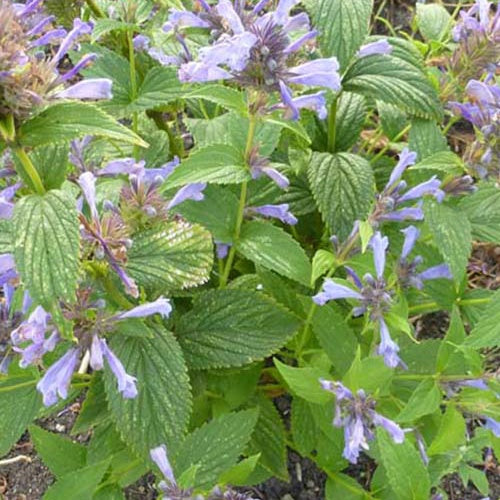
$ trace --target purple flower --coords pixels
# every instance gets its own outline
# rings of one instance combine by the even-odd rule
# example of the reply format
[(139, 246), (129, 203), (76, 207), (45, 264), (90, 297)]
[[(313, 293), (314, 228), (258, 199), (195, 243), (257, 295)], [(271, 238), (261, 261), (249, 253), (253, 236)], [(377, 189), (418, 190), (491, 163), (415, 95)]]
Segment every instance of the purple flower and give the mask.
[(491, 430), (495, 437), (500, 438), (500, 422), (494, 419), (489, 417), (485, 417), (485, 422), (484, 427), (489, 430)]
[(411, 152), (405, 148), (399, 157), (399, 161), (393, 170), (389, 180), (383, 191), (377, 197), (377, 203), (372, 216), (372, 221), (376, 224), (381, 221), (423, 220), (423, 213), (419, 204), (417, 207), (408, 207), (400, 208), (405, 203), (411, 201), (417, 201), (426, 195), (431, 195), (435, 197), (438, 202), (442, 201), (445, 195), (444, 191), (440, 189), (441, 182), (435, 177), (414, 187), (403, 193), (407, 186), (406, 182), (401, 180), (402, 175), (409, 166), (414, 164), (417, 157), (416, 153)]
[(172, 307), (169, 300), (161, 297), (155, 301), (150, 303), (145, 303), (135, 307), (128, 311), (120, 313), (114, 317), (116, 320), (120, 320), (130, 318), (138, 318), (147, 317), (156, 314), (160, 314), (164, 318), (168, 318), (172, 310)]
[[(118, 382), (118, 389), (122, 394), (123, 397), (127, 399), (134, 399), (137, 395), (136, 378), (126, 373), (123, 364), (109, 348), (105, 340), (100, 338), (100, 348), (102, 352), (102, 356), (106, 359), (110, 368)], [(96, 359), (96, 354), (93, 358)]]
[(285, 224), (293, 225), (297, 224), (298, 220), (289, 210), (289, 205), (285, 203), (286, 204), (274, 205), (265, 205), (257, 207), (249, 207), (248, 211), (262, 215), (266, 217), (274, 218), (278, 219)]
[(382, 317), (380, 317), (378, 323), (379, 323), (380, 339), (380, 343), (377, 348), (377, 354), (378, 354), (384, 357), (384, 362), (388, 367), (393, 368), (400, 366), (405, 369), (407, 368), (406, 364), (401, 359), (398, 354), (399, 350), (399, 347), (391, 338), (387, 325)]
[(200, 201), (204, 199), (203, 191), (207, 185), (206, 183), (192, 183), (194, 184), (189, 184), (178, 190), (175, 195), (167, 205), (167, 209), (171, 209), (187, 200)]
[(58, 62), (63, 58), (76, 42), (82, 35), (90, 34), (92, 31), (92, 25), (86, 22), (82, 22), (79, 18), (76, 18), (73, 23), (73, 28), (66, 36), (59, 47), (59, 48), (52, 60), (52, 64), (56, 64)]
[(340, 382), (320, 380), (322, 388), (334, 394), (336, 399), (335, 408), (335, 416), (332, 423), (336, 427), (343, 427), (345, 444), (343, 454), (346, 459), (352, 463), (357, 463), (361, 449), (369, 450), (368, 442), (374, 438), (373, 427), (380, 426), (387, 430), (395, 443), (399, 444), (403, 442), (405, 433), (395, 422), (381, 415), (374, 410), (376, 402), (365, 394), (361, 388), (355, 395)]
[(320, 292), (313, 297), (313, 301), (318, 305), (322, 306), (331, 300), (346, 299), (350, 299), (363, 300), (363, 296), (358, 292), (346, 286), (337, 283), (330, 279), (327, 279), (323, 284), (323, 288), (321, 292)]
[(422, 289), (424, 284), (423, 282), (427, 280), (442, 279), (454, 279), (447, 264), (441, 264), (427, 269), (421, 272), (417, 272), (417, 269), (423, 261), (422, 256), (417, 256), (412, 260), (407, 259), (410, 253), (411, 253), (421, 232), (414, 225), (409, 227), (401, 231), (405, 236), (401, 255), (398, 262), (397, 269), (398, 280), (403, 288), (414, 287), (418, 289)]
[(366, 44), (361, 47), (357, 53), (358, 58), (365, 57), (373, 55), (388, 55), (392, 53), (393, 49), (392, 45), (384, 38), (377, 41)]
[(79, 358), (80, 352), (80, 348), (72, 348), (49, 368), (45, 373), (41, 380), (37, 384), (37, 389), (43, 396), (43, 404), (48, 407), (58, 402), (58, 397), (66, 399), (68, 395), (69, 386)]
[(0, 254), (0, 286), (3, 286), (7, 284), (12, 280), (18, 277), (17, 271), (16, 271), (14, 258), (12, 254)]
[(110, 99), (113, 97), (111, 91), (112, 87), (112, 83), (111, 79), (101, 78), (91, 79), (81, 81), (62, 91), (56, 93), (54, 97), (65, 99)]
[(93, 219), (98, 220), (99, 218), (96, 202), (96, 177), (90, 172), (83, 172), (79, 177), (78, 182), (83, 192), (88, 205), (90, 209), (91, 213)]
[(381, 232), (376, 232), (370, 241), (370, 245), (373, 251), (375, 268), (376, 268), (376, 275), (378, 279), (382, 279), (384, 274), (386, 255), (386, 251), (388, 247), (389, 241), (387, 237), (382, 237)]
[(226, 258), (229, 252), (231, 245), (217, 241), (215, 241), (216, 249), (216, 254), (218, 259), (222, 259)]
[(264, 175), (270, 178), (274, 182), (282, 189), (287, 189), (290, 183), (289, 179), (283, 174), (276, 169), (270, 166), (267, 160), (259, 158), (255, 159), (256, 160), (250, 159), (250, 165), (251, 175), (253, 179), (258, 179)]
[(149, 37), (148, 37), (144, 35), (138, 35), (133, 38), (133, 43), (135, 50), (140, 51), (146, 51), (149, 49), (150, 41)]

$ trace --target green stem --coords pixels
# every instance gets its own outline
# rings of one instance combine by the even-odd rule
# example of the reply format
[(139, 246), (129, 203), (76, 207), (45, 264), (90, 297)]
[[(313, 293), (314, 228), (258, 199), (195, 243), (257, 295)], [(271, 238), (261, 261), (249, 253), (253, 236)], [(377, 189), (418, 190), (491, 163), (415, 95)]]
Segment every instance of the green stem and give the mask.
[[(389, 144), (383, 148), (374, 158), (372, 158), (371, 162), (374, 163), (384, 155), (390, 148), (390, 144)], [(396, 136), (392, 142), (394, 143), (399, 141), (411, 128), (411, 124), (406, 127)]]
[(45, 188), (42, 182), (38, 172), (32, 162), (25, 150), (21, 146), (12, 148), (22, 165), (23, 170), (26, 175), (30, 180), (37, 194), (42, 195), (46, 192)]
[[(441, 307), (435, 301), (431, 301), (409, 307), (409, 314), (412, 315), (435, 311)], [(480, 305), (487, 304), (491, 302), (491, 297), (485, 297), (483, 298), (458, 300), (457, 302), (459, 306), (463, 306)]]
[(148, 111), (147, 113), (148, 117), (152, 118), (159, 129), (165, 131), (168, 135), (171, 154), (180, 158), (184, 158), (186, 155), (184, 147), (184, 143), (182, 137), (174, 133), (174, 132), (168, 124), (163, 118), (162, 112), (158, 111)]
[(338, 101), (340, 94), (339, 94), (334, 97), (333, 103), (332, 101), (331, 105), (330, 110), (328, 118), (328, 137), (327, 148), (330, 153), (334, 153), (336, 144), (336, 120)]
[[(240, 236), (243, 220), (248, 188), (248, 184), (245, 180), (241, 186), (241, 191), (234, 234), (233, 239), (233, 243), (229, 251), (228, 258), (222, 275), (220, 279), (219, 288), (225, 288), (229, 277), (236, 253), (236, 245)], [(250, 113), (249, 120), (249, 126), (244, 156), (248, 165), (252, 150), (257, 124), (257, 118), (255, 114)]]
[(96, 0), (85, 0), (87, 4), (87, 5), (94, 15), (94, 16), (98, 18), (102, 18), (106, 17), (102, 10), (100, 8), (95, 1)]
[[(133, 31), (128, 29), (127, 34), (128, 50), (130, 71), (131, 91), (131, 101), (134, 102), (137, 97), (137, 77), (136, 70), (135, 53), (133, 41)], [(134, 133), (138, 134), (138, 113), (133, 111), (132, 118), (132, 128)], [(136, 159), (140, 158), (139, 157), (139, 146), (135, 144), (133, 150), (133, 154)]]
[(108, 295), (117, 305), (126, 310), (130, 309), (134, 305), (124, 297), (116, 287), (109, 274), (105, 275), (100, 275), (101, 281)]

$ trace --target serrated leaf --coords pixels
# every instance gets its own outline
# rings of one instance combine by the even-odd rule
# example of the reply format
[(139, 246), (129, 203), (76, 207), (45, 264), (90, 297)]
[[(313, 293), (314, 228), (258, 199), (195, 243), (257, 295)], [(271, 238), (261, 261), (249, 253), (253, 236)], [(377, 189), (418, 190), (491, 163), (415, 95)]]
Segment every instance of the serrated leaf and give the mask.
[(13, 232), (12, 221), (9, 219), (0, 219), (0, 254), (8, 253), (12, 253), (13, 249)]
[(275, 358), (274, 363), (280, 374), (291, 389), (292, 393), (302, 398), (311, 403), (323, 404), (333, 400), (330, 394), (322, 388), (319, 382), (320, 378), (327, 378), (328, 373), (318, 368), (312, 367), (307, 367), (299, 368), (286, 365)]
[(324, 57), (336, 56), (343, 70), (347, 64), (362, 44), (369, 30), (370, 19), (373, 6), (373, 0), (351, 0), (347, 2), (343, 0), (320, 0), (315, 10), (315, 26), (319, 31), (320, 46)]
[(401, 131), (407, 123), (407, 117), (405, 113), (396, 106), (380, 100), (376, 100), (377, 108), (382, 128), (385, 134), (389, 139), (394, 140), (401, 132)]
[(250, 179), (249, 171), (245, 164), (241, 153), (232, 146), (223, 144), (216, 144), (198, 150), (190, 155), (188, 159), (182, 162), (168, 178), (164, 185), (168, 189), (191, 183), (204, 182), (223, 184), (230, 184), (239, 183)]
[(226, 243), (232, 243), (235, 231), (239, 200), (230, 190), (221, 186), (213, 185), (209, 185), (204, 191), (204, 199), (200, 201), (187, 201), (178, 206), (178, 210), (188, 221), (200, 224), (208, 230), (209, 230), (216, 240)]
[(106, 461), (97, 463), (69, 473), (60, 478), (54, 485), (50, 486), (43, 497), (43, 500), (60, 500), (64, 498), (70, 498), (73, 500), (92, 500), (93, 494), (104, 475), (110, 462), (107, 459)]
[(422, 72), (410, 63), (396, 57), (385, 55), (374, 55), (358, 59), (348, 70), (343, 79), (343, 89), (361, 94), (371, 98), (383, 101), (397, 106), (416, 116), (440, 119), (442, 115), (442, 108), (435, 89)]
[(420, 161), (408, 169), (409, 172), (427, 170), (440, 172), (444, 174), (449, 174), (458, 175), (464, 172), (464, 164), (462, 159), (454, 153), (450, 151), (441, 151), (430, 155), (421, 161)]
[(450, 30), (452, 23), (452, 19), (446, 8), (442, 5), (437, 3), (425, 4), (418, 3), (416, 6), (416, 17), (418, 28), (425, 39), (431, 41), (439, 41), (443, 40)]
[(136, 99), (131, 102), (127, 109), (128, 112), (137, 111), (153, 110), (171, 103), (179, 99), (182, 95), (182, 87), (177, 77), (177, 73), (174, 68), (162, 67), (153, 67), (146, 75), (138, 90)]
[(421, 162), (438, 153), (449, 151), (448, 141), (435, 121), (418, 118), (413, 120), (409, 135), (409, 149), (418, 153), (418, 161)]
[(257, 264), (305, 285), (310, 287), (310, 282), (312, 269), (310, 261), (301, 246), (287, 233), (270, 223), (262, 221), (252, 221), (243, 224), (242, 230), (237, 245), (237, 249), (243, 256)]
[(468, 260), (472, 247), (471, 227), (467, 218), (463, 216), (462, 212), (458, 211), (451, 207), (432, 201), (424, 205), (425, 211), (425, 219), (430, 231), (434, 237), (434, 242), (444, 259), (449, 266), (454, 279), (456, 283), (460, 283), (464, 277)]
[(117, 428), (124, 440), (128, 444), (142, 457), (148, 458), (150, 449), (163, 443), (175, 449), (183, 438), (191, 412), (191, 394), (188, 375), (181, 350), (173, 334), (157, 324), (151, 327), (153, 338), (116, 336), (111, 343), (112, 350), (122, 362), (127, 373), (137, 377), (138, 396), (133, 399), (124, 399), (117, 390), (115, 378), (109, 369), (105, 369), (105, 386), (110, 409)]
[(104, 35), (113, 31), (121, 31), (119, 32), (133, 30), (138, 28), (133, 24), (109, 18), (102, 18), (95, 20), (92, 32), (92, 41), (94, 42)]
[(441, 392), (434, 379), (425, 379), (416, 388), (408, 401), (397, 417), (397, 422), (407, 422), (415, 420), (425, 415), (431, 414), (438, 409), (441, 402)]
[(335, 151), (346, 151), (354, 145), (358, 140), (365, 121), (368, 108), (367, 109), (366, 99), (361, 95), (349, 92), (342, 92), (337, 105), (336, 122), (336, 132)]
[(103, 378), (97, 372), (93, 377), (88, 391), (82, 405), (76, 421), (72, 427), (71, 434), (74, 435), (83, 433), (101, 423), (108, 418), (109, 414), (105, 394)]
[(63, 299), (70, 301), (74, 299), (77, 283), (79, 264), (80, 241), (78, 216), (74, 200), (64, 192), (53, 190), (42, 196), (36, 195), (30, 195), (23, 198), (16, 204), (13, 217), (14, 231), (14, 255), (17, 268), (22, 279), (32, 298), (42, 304), (49, 307), (57, 301)]
[(427, 451), (430, 456), (449, 452), (457, 449), (461, 445), (465, 443), (466, 437), (466, 424), (463, 416), (454, 406), (449, 405), (441, 419), (440, 425), (437, 433), (435, 437)]
[(222, 85), (206, 85), (204, 86), (184, 94), (183, 97), (187, 99), (191, 99), (195, 98), (204, 99), (224, 107), (229, 110), (235, 111), (242, 116), (247, 116), (248, 112), (247, 105), (244, 96), (244, 94), (234, 89), (226, 87)]
[(213, 263), (213, 250), (210, 234), (200, 226), (181, 221), (174, 221), (166, 223), (162, 226), (136, 234), (133, 239), (133, 244), (128, 253), (127, 270), (137, 283), (149, 290), (159, 291), (181, 289), (197, 286), (208, 280)]
[(55, 476), (60, 477), (68, 473), (79, 469), (85, 466), (86, 462), (87, 450), (82, 444), (73, 442), (67, 438), (57, 434), (45, 430), (37, 426), (30, 426), (29, 432), (37, 453), (42, 459), (44, 463), (51, 471)]
[(325, 489), (325, 500), (362, 500), (374, 498), (366, 492), (354, 478), (341, 473), (335, 473), (328, 477)]
[(198, 297), (192, 310), (180, 318), (176, 330), (189, 366), (196, 369), (239, 366), (264, 358), (277, 351), (297, 330), (300, 323), (296, 317), (267, 297), (257, 292), (235, 289), (215, 290), (204, 293)]
[(259, 453), (260, 457), (259, 464), (270, 471), (274, 476), (286, 481), (288, 479), (286, 442), (286, 429), (279, 413), (272, 401), (261, 395), (256, 401), (259, 412), (259, 416), (248, 446), (250, 453), (254, 454)]
[(233, 486), (245, 486), (248, 478), (252, 473), (255, 469), (260, 458), (260, 454), (256, 454), (240, 461), (226, 472), (223, 473), (219, 478), (219, 484), (229, 484)]
[(36, 384), (38, 380), (31, 377), (27, 374), (26, 376), (12, 377), (0, 380), (0, 456), (4, 456), (9, 451), (11, 447), (21, 436), (30, 423), (36, 416), (42, 405), (42, 399), (40, 394), (36, 389)]
[(342, 240), (350, 233), (355, 220), (363, 219), (367, 214), (373, 202), (373, 191), (374, 181), (373, 172), (368, 161), (359, 156), (347, 153), (341, 153), (333, 155), (329, 153), (313, 153), (308, 169), (308, 175), (313, 195), (324, 220), (330, 231)]
[(315, 254), (312, 261), (312, 267), (311, 286), (315, 286), (314, 285), (317, 279), (325, 274), (334, 266), (336, 259), (335, 255), (331, 252), (323, 249), (319, 249)]
[(175, 468), (178, 475), (194, 466), (198, 466), (195, 477), (195, 486), (207, 489), (215, 484), (221, 473), (234, 465), (248, 442), (255, 426), (258, 416), (258, 412), (254, 410), (247, 410), (235, 413), (231, 413), (217, 418), (197, 429), (186, 438), (175, 459)]
[(344, 319), (333, 306), (327, 305), (316, 310), (313, 320), (313, 331), (317, 338), (321, 346), (325, 351), (332, 362), (335, 369), (340, 375), (344, 375), (351, 365), (355, 357), (358, 343), (355, 334), (351, 329)]
[(492, 297), (490, 302), (482, 314), (478, 322), (473, 329), (470, 334), (465, 340), (464, 345), (475, 348), (496, 347), (500, 345), (500, 291), (497, 291)]
[(149, 146), (138, 135), (119, 123), (95, 105), (81, 102), (62, 102), (52, 105), (23, 124), (19, 132), (19, 140), (22, 145), (31, 147), (62, 143), (88, 135), (107, 138), (144, 147)]
[(392, 489), (399, 500), (428, 500), (430, 487), (431, 486), (428, 473), (418, 453), (406, 438), (402, 444), (395, 444), (389, 436), (386, 431), (379, 427), (377, 430), (377, 439), (381, 457), (381, 461), (387, 475), (388, 480)]
[(308, 454), (315, 448), (318, 438), (318, 434), (316, 426), (314, 423), (314, 409), (309, 403), (301, 398), (294, 397), (292, 401), (291, 416), (291, 429), (293, 440), (299, 451), (303, 454)]

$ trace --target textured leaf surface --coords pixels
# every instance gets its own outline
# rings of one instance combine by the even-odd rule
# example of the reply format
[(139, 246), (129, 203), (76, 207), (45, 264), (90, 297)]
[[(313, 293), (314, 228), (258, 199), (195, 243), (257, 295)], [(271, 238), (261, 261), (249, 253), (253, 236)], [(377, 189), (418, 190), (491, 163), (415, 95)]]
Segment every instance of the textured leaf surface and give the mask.
[(9, 219), (0, 219), (0, 254), (7, 253), (12, 253), (13, 247), (13, 232), (12, 221)]
[(429, 455), (436, 455), (458, 449), (459, 446), (465, 443), (466, 437), (466, 423), (461, 413), (453, 406), (449, 404), (442, 418), (438, 431), (435, 437), (427, 451)]
[(440, 118), (442, 114), (441, 106), (436, 91), (421, 71), (411, 64), (401, 59), (391, 56), (375, 55), (358, 59), (349, 69), (343, 79), (343, 89), (350, 91), (360, 93), (369, 97), (396, 105), (416, 116)]
[(418, 118), (413, 120), (409, 136), (409, 149), (418, 153), (418, 161), (420, 162), (438, 153), (449, 151), (449, 147), (446, 138), (435, 121)]
[(339, 99), (336, 117), (336, 134), (335, 151), (345, 151), (355, 144), (359, 137), (366, 118), (367, 107), (365, 98), (361, 95), (349, 92), (343, 92)]
[(247, 410), (222, 416), (197, 429), (186, 438), (175, 460), (175, 468), (179, 476), (193, 466), (197, 466), (195, 478), (196, 486), (207, 488), (215, 484), (220, 474), (235, 464), (238, 458), (243, 451), (250, 438), (258, 418), (258, 412), (254, 410)]
[(396, 419), (400, 422), (405, 422), (415, 420), (425, 415), (432, 413), (438, 409), (441, 402), (441, 393), (435, 381), (429, 379), (421, 382), (412, 394), (406, 405)]
[(156, 290), (160, 291), (187, 288), (199, 285), (208, 281), (213, 262), (213, 253), (211, 237), (209, 233), (200, 226), (180, 221), (166, 223), (162, 228), (145, 231), (134, 236), (134, 242), (128, 253), (127, 269), (140, 286), (144, 286), (147, 290)]
[(395, 444), (386, 432), (380, 426), (377, 430), (377, 439), (381, 456), (381, 460), (387, 475), (391, 487), (399, 500), (428, 500), (429, 496), (430, 484), (429, 476), (423, 463), (418, 453), (406, 438), (402, 444)]
[(125, 441), (143, 457), (149, 457), (149, 449), (164, 443), (172, 448), (180, 443), (187, 427), (191, 409), (191, 392), (186, 368), (181, 350), (172, 333), (155, 324), (151, 329), (152, 338), (116, 336), (112, 341), (111, 346), (115, 354), (123, 363), (127, 372), (137, 378), (138, 396), (134, 399), (124, 399), (117, 389), (116, 379), (107, 368), (105, 372), (105, 384), (109, 405), (117, 428)]
[(16, 266), (32, 298), (45, 305), (49, 305), (60, 299), (73, 300), (77, 284), (79, 264), (79, 222), (74, 200), (64, 192), (53, 190), (43, 196), (35, 195), (26, 196), (16, 204), (13, 217), (14, 229), (14, 253)]
[(255, 263), (282, 275), (297, 281), (307, 286), (310, 286), (310, 281), (312, 269), (310, 261), (302, 248), (290, 235), (279, 228), (269, 223), (261, 221), (252, 221), (244, 224), (242, 230), (239, 241), (237, 245), (237, 250), (244, 256)]
[(15, 442), (19, 439), (25, 430), (37, 414), (42, 405), (42, 399), (40, 394), (36, 389), (37, 380), (28, 375), (21, 377), (11, 377), (5, 380), (0, 380), (0, 456), (4, 456)]
[(189, 158), (182, 163), (168, 178), (165, 187), (169, 189), (191, 183), (202, 182), (207, 182), (223, 184), (239, 183), (250, 178), (249, 172), (239, 151), (231, 146), (223, 144), (218, 144), (203, 148), (191, 154)]
[(455, 282), (459, 283), (464, 276), (472, 246), (471, 226), (468, 220), (461, 211), (456, 210), (451, 207), (435, 202), (430, 202), (424, 205), (427, 225), (434, 237), (434, 242), (446, 262), (450, 267)]
[(235, 111), (243, 116), (247, 116), (247, 107), (244, 96), (241, 92), (222, 85), (207, 85), (183, 95), (186, 98), (197, 98), (204, 99), (219, 104), (229, 110)]
[(493, 296), (491, 301), (481, 316), (479, 321), (475, 326), (465, 341), (465, 344), (471, 347), (475, 348), (496, 347), (500, 345), (500, 291), (497, 291)]
[(192, 310), (180, 318), (176, 330), (188, 363), (190, 367), (198, 369), (239, 366), (264, 358), (276, 351), (295, 333), (299, 326), (299, 320), (285, 309), (258, 292), (234, 289), (212, 290), (201, 295), (196, 301)]
[(442, 41), (451, 28), (452, 22), (451, 16), (443, 5), (436, 3), (432, 3), (428, 4), (416, 4), (417, 19), (416, 17), (418, 28), (425, 39), (432, 41)]
[(342, 240), (351, 232), (354, 221), (363, 219), (367, 214), (373, 202), (373, 189), (374, 181), (373, 172), (368, 161), (357, 155), (342, 153), (333, 155), (329, 153), (314, 153), (308, 168), (308, 175), (314, 198), (326, 224), (332, 232)]
[(323, 55), (326, 57), (336, 56), (341, 64), (343, 70), (347, 64), (363, 42), (369, 30), (370, 18), (373, 6), (373, 0), (351, 0), (346, 2), (345, 0), (319, 0), (319, 4), (315, 10), (315, 27), (319, 30), (320, 36), (320, 45)]
[(19, 140), (23, 145), (32, 147), (65, 142), (88, 135), (98, 136), (147, 147), (147, 144), (140, 137), (130, 130), (117, 122), (110, 116), (94, 105), (80, 102), (60, 102), (49, 107), (25, 123), (21, 128), (19, 134)]
[(299, 397), (295, 397), (292, 401), (291, 418), (291, 430), (294, 442), (300, 452), (304, 454), (308, 454), (315, 448), (318, 437), (318, 433), (315, 425), (314, 424), (314, 409), (311, 404)]

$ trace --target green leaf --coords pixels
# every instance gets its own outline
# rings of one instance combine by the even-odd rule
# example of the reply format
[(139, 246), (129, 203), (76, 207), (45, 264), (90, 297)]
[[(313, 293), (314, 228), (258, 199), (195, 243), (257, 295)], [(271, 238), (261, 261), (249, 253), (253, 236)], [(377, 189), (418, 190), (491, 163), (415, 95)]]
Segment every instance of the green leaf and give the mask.
[(313, 287), (317, 279), (325, 274), (334, 266), (336, 259), (335, 255), (331, 252), (323, 249), (319, 249), (315, 254), (312, 261), (312, 266), (311, 287)]
[(352, 390), (362, 389), (368, 392), (373, 392), (378, 391), (382, 393), (386, 392), (390, 384), (394, 374), (392, 370), (386, 366), (382, 357), (367, 357), (360, 360), (360, 349), (358, 345), (358, 350), (355, 358), (349, 370), (344, 376), (343, 383)]
[(351, 365), (355, 357), (358, 343), (355, 334), (343, 318), (331, 304), (317, 309), (314, 316), (312, 325), (314, 334), (316, 335), (321, 346), (325, 351), (332, 362), (335, 369), (340, 375), (344, 375)]
[(232, 243), (235, 229), (239, 202), (238, 198), (228, 189), (221, 186), (213, 185), (209, 185), (204, 191), (204, 199), (200, 201), (195, 201), (189, 200), (179, 205), (178, 210), (185, 218), (191, 222), (200, 224), (208, 230), (209, 230), (216, 240), (227, 243)]
[(436, 371), (441, 372), (449, 365), (455, 354), (461, 355), (460, 353), (456, 353), (457, 347), (455, 346), (462, 344), (465, 339), (465, 331), (463, 321), (458, 307), (454, 305), (451, 315), (449, 328), (439, 348), (436, 364)]
[(9, 219), (0, 219), (0, 254), (8, 253), (12, 253), (13, 249), (13, 232), (12, 221)]
[(438, 153), (450, 151), (446, 138), (435, 121), (424, 119), (413, 119), (409, 135), (409, 148), (413, 151), (417, 152), (419, 161), (421, 162)]
[(361, 45), (369, 31), (370, 19), (373, 7), (373, 0), (351, 0), (347, 2), (343, 0), (320, 0), (315, 13), (315, 26), (319, 32), (320, 47), (324, 57), (336, 56), (343, 70)]
[(379, 427), (377, 430), (377, 438), (382, 464), (386, 472), (389, 484), (399, 500), (428, 500), (430, 487), (431, 485), (428, 473), (418, 453), (406, 438), (402, 444), (395, 444), (386, 431)]
[(90, 386), (75, 423), (72, 428), (71, 433), (73, 435), (81, 434), (101, 423), (108, 418), (109, 412), (106, 400), (104, 386), (103, 378), (96, 373), (93, 377)]
[(312, 270), (310, 261), (301, 246), (286, 232), (270, 223), (262, 221), (251, 221), (243, 224), (242, 230), (236, 248), (243, 256), (257, 264), (305, 285), (310, 287), (311, 274)]
[(334, 155), (327, 153), (314, 153), (308, 168), (308, 175), (313, 195), (324, 220), (332, 234), (336, 234), (342, 240), (350, 233), (355, 220), (363, 219), (367, 214), (373, 202), (373, 191), (374, 181), (373, 172), (368, 161), (359, 156), (346, 153), (341, 153)]
[(442, 41), (448, 34), (452, 24), (452, 19), (446, 8), (442, 5), (437, 3), (425, 4), (419, 4), (416, 5), (417, 18), (416, 16), (418, 29), (426, 40), (431, 41)]
[(164, 185), (168, 189), (185, 185), (190, 183), (205, 182), (221, 184), (230, 184), (239, 183), (250, 179), (249, 171), (245, 164), (241, 153), (232, 146), (223, 144), (210, 145), (192, 153), (187, 160), (183, 161), (168, 178)]
[(187, 426), (191, 410), (191, 394), (187, 372), (181, 349), (171, 332), (158, 325), (151, 326), (152, 338), (116, 336), (110, 345), (116, 355), (122, 362), (127, 373), (137, 378), (138, 397), (126, 400), (117, 390), (116, 379), (108, 368), (105, 372), (105, 386), (110, 409), (117, 427), (125, 442), (131, 446), (142, 457), (149, 457), (149, 449), (164, 443), (169, 447), (176, 447), (182, 439)]
[(374, 55), (358, 59), (348, 70), (343, 79), (343, 89), (361, 94), (399, 107), (416, 116), (439, 119), (442, 115), (442, 108), (436, 91), (422, 72), (410, 63), (396, 57), (385, 55)]
[(434, 379), (426, 379), (420, 383), (411, 395), (408, 401), (397, 417), (397, 422), (407, 422), (415, 420), (425, 415), (430, 414), (437, 410), (441, 402), (441, 392)]
[(372, 498), (360, 485), (355, 479), (342, 473), (335, 473), (328, 477), (326, 484), (325, 495), (325, 500), (362, 500)]
[(398, 107), (380, 100), (376, 100), (377, 108), (380, 119), (381, 125), (385, 135), (391, 140), (394, 140), (401, 132), (407, 124), (408, 120), (406, 114), (398, 108)]
[(127, 109), (130, 112), (153, 110), (171, 103), (182, 97), (182, 87), (177, 77), (177, 70), (167, 67), (153, 67), (146, 75), (137, 93), (137, 98), (131, 102)]
[(294, 397), (292, 400), (291, 417), (291, 430), (294, 442), (298, 450), (302, 454), (309, 454), (315, 448), (318, 438), (318, 434), (316, 426), (314, 424), (314, 408), (308, 402), (301, 398)]
[(336, 134), (335, 151), (346, 151), (354, 145), (358, 140), (364, 124), (368, 110), (366, 100), (362, 95), (349, 92), (342, 92), (337, 105), (336, 122)]
[(44, 463), (51, 471), (55, 476), (60, 477), (68, 473), (79, 469), (85, 466), (86, 462), (87, 449), (83, 444), (73, 442), (67, 438), (45, 430), (37, 426), (31, 426), (29, 429), (30, 435), (38, 455), (41, 457)]
[(107, 470), (109, 464), (109, 460), (97, 463), (69, 473), (60, 478), (55, 484), (49, 487), (42, 500), (58, 500), (71, 498), (71, 500), (92, 500), (93, 494)]
[(462, 159), (454, 153), (450, 151), (441, 151), (432, 154), (408, 169), (409, 172), (426, 170), (435, 171), (445, 174), (450, 174), (459, 175), (464, 172), (464, 164)]
[[(487, 495), (490, 489), (489, 481), (484, 471), (478, 469), (468, 465), (464, 465), (467, 472), (468, 480), (473, 482), (474, 485), (479, 491), (482, 495)], [(465, 481), (466, 484), (469, 481)]]
[(202, 294), (197, 298), (192, 310), (180, 318), (176, 330), (188, 363), (192, 368), (199, 369), (239, 366), (267, 357), (281, 348), (297, 330), (300, 324), (298, 319), (281, 306), (262, 294), (253, 291), (234, 289), (214, 290)]
[(198, 466), (196, 473), (194, 486), (207, 489), (215, 484), (221, 473), (233, 466), (244, 449), (249, 440), (257, 421), (258, 412), (254, 410), (247, 410), (222, 416), (197, 429), (186, 438), (175, 459), (175, 468), (178, 476), (193, 466)]
[(298, 368), (287, 365), (275, 358), (274, 363), (280, 374), (293, 393), (311, 403), (322, 404), (332, 400), (331, 395), (321, 387), (319, 380), (328, 376), (323, 370), (313, 367)]
[(33, 378), (28, 374), (23, 376), (0, 379), (0, 456), (4, 456), (9, 451), (11, 447), (21, 436), (27, 427), (36, 416), (42, 405), (42, 399), (40, 394), (36, 389), (36, 384), (38, 380)]
[(22, 145), (32, 147), (65, 142), (88, 135), (98, 136), (145, 147), (149, 146), (138, 135), (119, 123), (95, 105), (81, 102), (62, 102), (52, 105), (22, 125), (19, 132), (19, 140)]
[(482, 314), (479, 321), (465, 340), (465, 345), (476, 349), (490, 347), (498, 347), (500, 344), (500, 290), (495, 292), (490, 302), (485, 310)]
[(36, 195), (31, 195), (24, 197), (16, 204), (13, 217), (14, 231), (14, 255), (17, 268), (32, 298), (48, 308), (58, 300), (65, 300), (72, 301), (75, 296), (79, 267), (80, 240), (78, 216), (74, 200), (64, 192), (53, 190), (42, 196)]
[(464, 276), (472, 246), (471, 226), (467, 218), (463, 216), (463, 213), (451, 207), (432, 201), (424, 205), (425, 215), (425, 219), (430, 231), (434, 237), (434, 242), (450, 269), (456, 283), (460, 283)]
[(222, 106), (229, 110), (235, 111), (242, 116), (247, 116), (248, 114), (247, 105), (243, 93), (234, 89), (220, 85), (205, 85), (182, 96), (187, 99), (197, 98), (206, 100)]
[(113, 19), (107, 18), (102, 18), (94, 21), (94, 26), (92, 32), (92, 41), (94, 42), (104, 35), (109, 33), (113, 31), (118, 31), (120, 32), (132, 30), (137, 28), (134, 24), (128, 23), (121, 21)]
[(453, 406), (448, 404), (446, 411), (442, 417), (438, 432), (427, 451), (430, 456), (445, 453), (456, 450), (463, 444), (465, 443), (466, 437), (466, 425), (463, 415)]
[(255, 469), (260, 458), (260, 454), (257, 454), (242, 460), (226, 472), (223, 473), (219, 478), (219, 484), (229, 484), (233, 486), (244, 486), (247, 484), (247, 480), (250, 475)]
[(128, 252), (127, 270), (140, 286), (144, 286), (148, 290), (160, 291), (182, 289), (198, 286), (208, 280), (213, 263), (213, 250), (210, 234), (200, 226), (181, 221), (172, 221), (150, 230), (144, 231), (134, 235), (134, 243)]
[(286, 441), (286, 429), (279, 413), (272, 401), (261, 395), (257, 400), (257, 407), (259, 411), (259, 417), (249, 443), (249, 452), (252, 454), (260, 453), (260, 457), (259, 464), (271, 472), (274, 476), (286, 481), (288, 480)]

